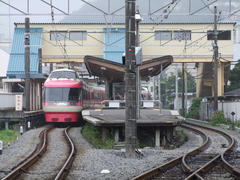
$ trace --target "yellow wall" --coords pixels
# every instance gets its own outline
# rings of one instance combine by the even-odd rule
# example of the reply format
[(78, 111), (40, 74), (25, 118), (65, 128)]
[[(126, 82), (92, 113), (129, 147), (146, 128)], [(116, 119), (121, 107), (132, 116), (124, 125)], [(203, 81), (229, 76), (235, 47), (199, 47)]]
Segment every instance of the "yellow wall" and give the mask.
[[(174, 62), (211, 62), (213, 53), (212, 50), (212, 41), (207, 40), (206, 32), (213, 29), (213, 24), (178, 24), (180, 25), (172, 24), (150, 25), (140, 24), (140, 44), (143, 50), (143, 55), (144, 59), (149, 59), (156, 57), (167, 55), (172, 55), (174, 58)], [(106, 28), (106, 25), (101, 25), (61, 24), (57, 24), (53, 25), (49, 24), (31, 24), (30, 27), (42, 27), (43, 29), (42, 45), (43, 57), (43, 62), (51, 62), (72, 61), (83, 62), (83, 57), (86, 55), (90, 55), (103, 57), (104, 45), (103, 43), (104, 39), (103, 29)], [(187, 41), (183, 41), (173, 40), (169, 42), (156, 40), (154, 38), (154, 31), (158, 30), (192, 30), (191, 40)], [(50, 40), (50, 31), (60, 30), (69, 31), (73, 30), (88, 31), (87, 41), (76, 41), (74, 42), (69, 40), (56, 42), (55, 40)], [(222, 24), (217, 26), (219, 30), (231, 30), (232, 32), (231, 40), (219, 41), (219, 51), (223, 57), (231, 61), (233, 56), (233, 24)], [(124, 27), (124, 25), (113, 25), (108, 28), (115, 28)], [(18, 27), (24, 27), (24, 25), (18, 25)], [(63, 47), (64, 47), (66, 47), (66, 54)]]
[[(164, 24), (162, 25), (145, 25), (140, 27), (140, 32), (146, 32), (144, 33), (140, 33), (141, 37), (141, 45), (143, 49), (143, 54), (146, 58), (148, 56), (171, 55), (174, 57), (174, 62), (211, 62), (213, 53), (212, 50), (213, 49), (211, 40), (207, 40), (206, 32), (213, 29), (213, 24), (190, 24), (178, 25), (170, 24), (168, 25)], [(173, 41), (163, 41), (155, 40), (153, 34), (156, 30), (166, 31), (183, 30), (191, 30), (191, 40), (185, 41), (171, 40)], [(232, 34), (231, 35), (231, 40), (218, 40), (219, 51), (223, 57), (227, 58), (228, 60), (232, 60), (233, 54), (233, 24), (222, 24), (218, 26), (218, 30), (231, 30)], [(146, 33), (150, 31), (151, 33)]]
[[(174, 62), (213, 62), (213, 53), (212, 40), (207, 40), (207, 30), (213, 30), (213, 24), (166, 24), (152, 25), (140, 24), (140, 45), (143, 51), (143, 60), (147, 60), (166, 55), (172, 55), (174, 58)], [(66, 62), (68, 61), (83, 62), (84, 56), (89, 55), (103, 57), (104, 51), (104, 38), (103, 29), (107, 28), (106, 25), (70, 24), (31, 24), (30, 27), (39, 27), (43, 28), (42, 44), (43, 62)], [(219, 60), (224, 62), (233, 60), (233, 33), (234, 24), (220, 24), (218, 26), (218, 30), (231, 30), (231, 40), (219, 40), (218, 43), (220, 56), (227, 60)], [(162, 31), (191, 30), (191, 40), (185, 41), (172, 40), (168, 42), (163, 40), (155, 40), (154, 32), (159, 30)], [(57, 31), (65, 31), (87, 31), (87, 40), (83, 41), (72, 41), (68, 40), (64, 41), (60, 41), (50, 40), (50, 31)], [(219, 81), (218, 88), (218, 95), (223, 95), (224, 87), (224, 70), (221, 63), (218, 70), (218, 77)], [(200, 79), (197, 80), (197, 95), (201, 94), (202, 80), (204, 85), (213, 87), (213, 79), (209, 80)], [(124, 28), (124, 25), (109, 25), (108, 28)], [(203, 74), (201, 64), (197, 70), (199, 74)], [(22, 24), (17, 27), (24, 27), (24, 25)], [(63, 51), (65, 46), (66, 52)], [(175, 36), (172, 33), (172, 38)]]

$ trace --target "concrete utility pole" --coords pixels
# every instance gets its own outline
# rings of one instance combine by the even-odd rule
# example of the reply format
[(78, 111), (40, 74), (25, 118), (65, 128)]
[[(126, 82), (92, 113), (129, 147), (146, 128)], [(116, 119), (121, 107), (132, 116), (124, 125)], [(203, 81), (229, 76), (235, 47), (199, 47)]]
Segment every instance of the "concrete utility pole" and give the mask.
[(26, 111), (30, 111), (30, 31), (29, 22), (29, 18), (25, 18), (25, 49), (25, 86), (24, 90), (25, 98), (25, 102), (26, 108), (25, 106)]
[(135, 158), (136, 136), (137, 136), (136, 129), (136, 123), (137, 113), (136, 108), (137, 104), (136, 99), (136, 67), (135, 46), (136, 27), (135, 20), (135, 0), (126, 0), (125, 3), (125, 20), (126, 38), (125, 55), (126, 53), (125, 60), (125, 70), (126, 92), (126, 100), (125, 121), (125, 138), (126, 146), (125, 144), (126, 152), (126, 157), (129, 158)]
[(214, 47), (213, 45), (214, 51), (214, 111), (218, 111), (218, 51), (217, 38), (218, 34), (217, 29), (217, 8), (218, 7), (214, 6)]
[(185, 116), (185, 76), (184, 73), (185, 75), (184, 63), (182, 63), (182, 115)]

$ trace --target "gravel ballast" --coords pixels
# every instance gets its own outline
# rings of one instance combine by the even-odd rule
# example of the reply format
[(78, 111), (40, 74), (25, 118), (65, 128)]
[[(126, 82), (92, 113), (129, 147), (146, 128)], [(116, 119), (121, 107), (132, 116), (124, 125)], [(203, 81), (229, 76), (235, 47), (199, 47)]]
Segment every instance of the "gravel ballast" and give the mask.
[(51, 130), (50, 130), (48, 134), (47, 150), (39, 160), (30, 168), (28, 170), (24, 175), (19, 178), (21, 179), (28, 180), (36, 179), (34, 180), (41, 179), (54, 179), (54, 178), (60, 169), (67, 158), (69, 149), (68, 145), (65, 140), (64, 132), (65, 128), (55, 128)]
[[(71, 169), (70, 173), (67, 178), (68, 179), (113, 179), (128, 179), (138, 175), (154, 167), (161, 165), (169, 160), (179, 156), (198, 146), (203, 142), (200, 136), (189, 132), (185, 132), (189, 135), (189, 140), (185, 144), (179, 148), (172, 150), (159, 150), (152, 148), (145, 148), (141, 150), (144, 155), (143, 157), (134, 159), (126, 159), (123, 150), (100, 150), (89, 148), (91, 149), (85, 149), (85, 153), (75, 159), (73, 168)], [(100, 173), (104, 170), (108, 170), (110, 173)]]
[[(172, 159), (182, 155), (201, 145), (203, 142), (201, 137), (189, 131), (184, 131), (188, 137), (188, 141), (178, 148), (171, 150), (167, 150), (151, 148), (145, 148), (141, 149), (144, 156), (133, 159), (129, 159), (125, 158), (124, 150), (113, 150), (95, 149), (81, 136), (81, 128), (75, 128), (70, 129), (70, 135), (74, 142), (77, 150), (77, 153), (71, 169), (67, 179), (87, 179), (85, 180), (94, 179), (107, 179), (111, 180), (118, 179), (130, 179), (146, 171), (159, 166)], [(32, 152), (38, 142), (38, 138), (41, 128), (25, 132), (16, 142), (16, 143), (5, 149), (0, 157), (0, 162), (7, 162), (5, 163), (0, 163), (0, 170), (9, 171), (11, 167), (17, 164), (20, 156), (26, 156)], [(55, 137), (54, 141), (55, 145), (53, 145), (54, 150), (59, 153), (56, 157), (55, 153), (46, 158), (48, 162), (44, 164), (42, 170), (36, 169), (29, 172), (35, 174), (34, 178), (39, 179), (48, 177), (54, 173), (57, 169), (49, 169), (49, 167), (53, 167), (57, 164), (61, 164), (59, 160), (63, 158), (66, 152), (64, 148), (65, 144), (61, 144), (62, 138), (56, 139)], [(221, 129), (221, 130), (231, 134), (235, 139), (239, 141), (240, 135), (237, 131), (233, 131), (222, 129), (217, 127), (217, 129)], [(214, 137), (214, 141), (219, 142), (226, 143), (219, 134), (219, 138)], [(54, 135), (60, 137), (60, 131)], [(2, 172), (0, 178), (5, 174)], [(26, 153), (30, 147), (29, 153)], [(22, 150), (21, 147), (25, 147)]]
[(38, 129), (33, 129), (26, 132), (21, 136), (21, 134), (18, 138), (15, 143), (3, 149), (2, 153), (0, 156), (0, 178), (4, 177), (4, 176), (10, 172), (12, 168), (29, 156), (34, 150), (36, 146), (39, 142), (39, 136), (40, 132), (45, 128), (36, 128)]

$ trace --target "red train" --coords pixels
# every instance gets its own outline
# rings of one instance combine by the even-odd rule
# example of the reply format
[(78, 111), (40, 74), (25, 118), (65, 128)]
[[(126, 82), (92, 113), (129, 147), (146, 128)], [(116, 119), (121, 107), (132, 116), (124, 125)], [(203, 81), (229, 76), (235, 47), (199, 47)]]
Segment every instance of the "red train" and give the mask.
[(83, 80), (80, 79), (75, 71), (67, 69), (59, 69), (61, 70), (56, 70), (51, 73), (48, 78), (44, 84), (43, 103), (43, 109), (45, 116), (46, 122), (78, 122), (80, 117), (81, 111), (83, 108), (92, 106), (98, 104), (100, 105), (104, 98), (105, 89), (101, 87), (97, 87), (93, 85), (92, 86), (88, 84)]

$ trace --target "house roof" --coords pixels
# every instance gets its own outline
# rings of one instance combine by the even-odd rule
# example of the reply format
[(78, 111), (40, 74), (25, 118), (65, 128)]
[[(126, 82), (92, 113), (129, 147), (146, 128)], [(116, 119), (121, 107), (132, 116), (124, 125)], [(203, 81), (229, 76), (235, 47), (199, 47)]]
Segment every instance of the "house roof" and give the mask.
[[(144, 15), (142, 16), (143, 20), (139, 23), (142, 24), (213, 24), (214, 22), (214, 18), (213, 16), (195, 15), (190, 16), (182, 15), (177, 16), (175, 15), (169, 15), (166, 19), (163, 17), (156, 15), (148, 16), (150, 15)], [(77, 24), (104, 24), (108, 23), (117, 24), (124, 24), (125, 22), (125, 16), (116, 16), (108, 17), (101, 15), (92, 15), (74, 16), (74, 13), (73, 15), (67, 16), (62, 20), (58, 23)], [(220, 24), (235, 24), (235, 22), (230, 22), (226, 21), (224, 22), (220, 22)]]
[[(205, 15), (194, 15), (190, 16), (182, 15), (169, 15), (166, 19), (157, 15), (151, 15), (153, 16), (146, 15), (142, 16), (143, 20), (139, 23), (142, 24), (154, 24), (158, 25), (163, 24), (214, 24), (214, 18), (213, 16)], [(68, 16), (67, 16), (62, 20), (58, 22), (53, 24), (104, 24), (125, 24), (125, 16), (123, 15), (110, 16), (98, 15), (76, 15), (72, 14)], [(236, 22), (228, 21), (220, 21), (222, 22), (218, 22), (218, 24), (236, 24)], [(32, 22), (29, 24), (52, 24), (48, 22), (46, 23)], [(21, 24), (25, 24), (23, 23), (15, 23), (16, 25)]]
[(227, 92), (224, 93), (225, 96), (240, 96), (240, 88), (238, 89), (237, 89)]
[[(25, 49), (24, 40), (25, 39), (24, 32), (24, 28), (15, 28), (14, 33), (11, 52), (7, 71), (7, 77), (12, 78), (24, 78), (25, 76), (25, 58), (24, 53)], [(42, 78), (43, 77), (39, 74), (39, 65), (38, 54), (38, 50), (41, 46), (42, 36), (42, 28), (30, 28), (30, 77), (32, 78), (36, 78), (37, 76), (41, 76), (40, 78)]]

